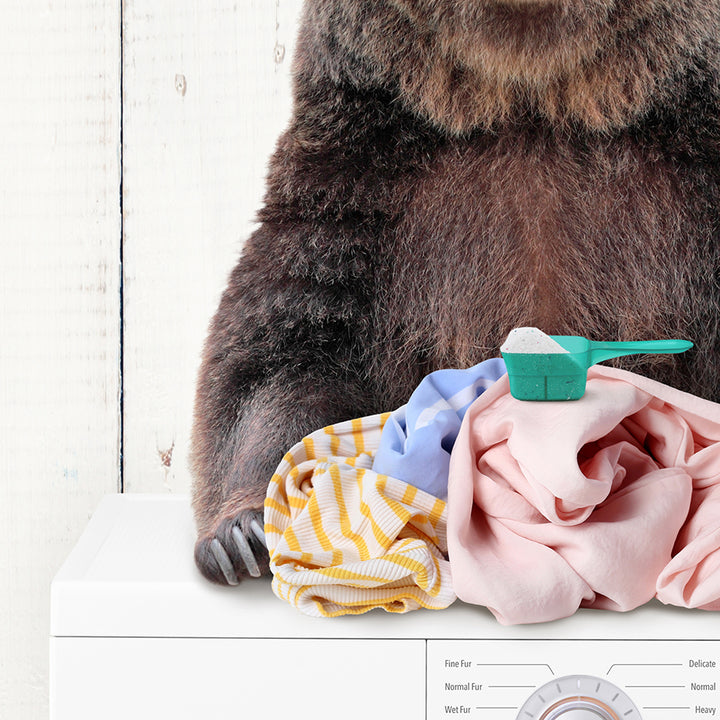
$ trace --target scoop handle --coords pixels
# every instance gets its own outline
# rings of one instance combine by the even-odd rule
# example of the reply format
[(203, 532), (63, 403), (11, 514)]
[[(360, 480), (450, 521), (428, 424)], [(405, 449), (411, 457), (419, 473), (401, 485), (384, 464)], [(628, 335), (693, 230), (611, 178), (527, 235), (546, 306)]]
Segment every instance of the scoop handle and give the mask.
[(693, 347), (693, 343), (687, 340), (675, 339), (662, 340), (627, 342), (590, 342), (590, 355), (591, 363), (595, 364), (612, 358), (635, 354), (650, 354), (681, 353)]

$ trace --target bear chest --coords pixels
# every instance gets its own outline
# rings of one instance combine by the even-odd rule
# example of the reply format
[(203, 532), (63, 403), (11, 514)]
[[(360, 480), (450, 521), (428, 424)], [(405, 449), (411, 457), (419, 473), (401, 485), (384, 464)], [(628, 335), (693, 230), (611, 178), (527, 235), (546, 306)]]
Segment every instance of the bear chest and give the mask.
[(687, 172), (676, 168), (659, 153), (626, 140), (610, 143), (601, 150), (580, 149), (560, 142), (505, 139), (481, 144), (456, 142), (441, 149), (426, 169), (415, 178), (393, 244), (391, 302), (403, 332), (416, 332), (416, 342), (429, 348), (438, 363), (471, 361), (495, 349), (512, 326), (535, 325), (551, 333), (574, 333), (603, 338), (661, 336), (681, 325), (688, 311), (687, 297), (698, 294), (697, 263), (712, 264), (716, 261), (707, 238), (716, 220), (708, 215), (705, 188)]

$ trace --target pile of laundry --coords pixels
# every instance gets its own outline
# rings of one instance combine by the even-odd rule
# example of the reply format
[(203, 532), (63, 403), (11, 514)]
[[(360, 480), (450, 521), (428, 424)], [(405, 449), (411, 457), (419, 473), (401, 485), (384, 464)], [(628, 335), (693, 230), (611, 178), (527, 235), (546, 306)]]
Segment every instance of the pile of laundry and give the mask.
[(314, 432), (288, 451), (270, 482), (265, 507), (265, 524), (275, 593), (309, 615), (328, 616), (362, 613), (379, 606), (390, 612), (447, 608), (456, 598), (486, 607), (504, 624), (543, 622), (571, 615), (579, 606), (628, 611), (655, 597), (666, 604), (720, 611), (720, 406), (624, 370), (591, 366), (584, 398), (576, 401), (528, 402), (511, 396), (503, 360), (492, 359), (466, 370), (440, 370), (425, 377), (406, 405), (393, 412), (347, 421)]

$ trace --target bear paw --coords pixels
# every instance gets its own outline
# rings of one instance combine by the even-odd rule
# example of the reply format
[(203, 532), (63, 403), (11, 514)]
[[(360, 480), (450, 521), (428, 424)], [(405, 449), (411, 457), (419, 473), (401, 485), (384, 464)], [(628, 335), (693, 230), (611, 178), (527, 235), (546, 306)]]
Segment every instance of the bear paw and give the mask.
[(223, 519), (217, 527), (214, 533), (198, 540), (195, 547), (195, 560), (203, 575), (210, 580), (219, 584), (236, 585), (245, 577), (258, 577), (269, 574), (269, 559), (263, 526), (263, 509), (247, 509), (241, 511), (232, 517)]

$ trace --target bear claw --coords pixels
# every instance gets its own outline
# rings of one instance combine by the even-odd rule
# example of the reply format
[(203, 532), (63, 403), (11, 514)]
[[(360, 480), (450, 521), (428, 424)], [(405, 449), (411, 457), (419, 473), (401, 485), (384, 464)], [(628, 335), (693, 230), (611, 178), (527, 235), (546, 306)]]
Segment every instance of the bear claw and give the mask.
[(257, 539), (261, 542), (263, 546), (267, 549), (267, 542), (264, 530), (262, 526), (254, 519), (250, 524), (250, 528)]
[(259, 567), (251, 548), (247, 540), (237, 526), (233, 526), (231, 533), (234, 541), (237, 548), (250, 576), (257, 577), (261, 575)]
[(210, 544), (210, 549), (222, 572), (226, 580), (229, 585), (236, 585), (240, 583), (235, 572), (231, 561), (227, 553), (217, 538), (213, 538)]

